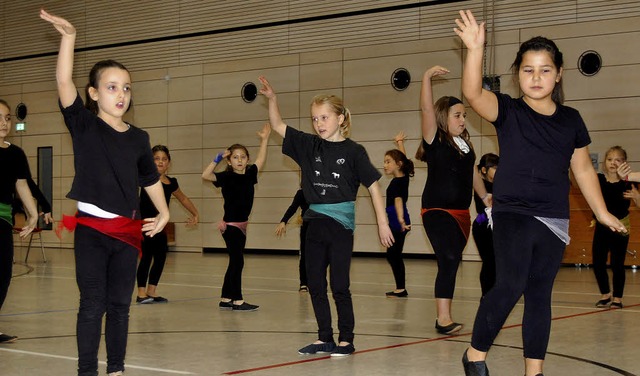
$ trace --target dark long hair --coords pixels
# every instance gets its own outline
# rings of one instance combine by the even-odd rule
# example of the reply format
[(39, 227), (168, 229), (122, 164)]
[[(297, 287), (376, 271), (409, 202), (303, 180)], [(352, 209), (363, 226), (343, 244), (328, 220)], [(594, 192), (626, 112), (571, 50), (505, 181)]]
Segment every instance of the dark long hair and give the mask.
[[(103, 60), (96, 63), (92, 68), (89, 74), (89, 81), (85, 88), (85, 98), (86, 96), (85, 107), (93, 113), (97, 115), (99, 111), (97, 102), (92, 99), (89, 93), (89, 88), (92, 87), (95, 89), (97, 89), (102, 72), (106, 69), (111, 68), (118, 68), (126, 71), (130, 73), (128, 69), (122, 64), (114, 60)], [(133, 101), (131, 100), (127, 109), (127, 111), (132, 107)]]
[(486, 170), (493, 167), (497, 167), (499, 163), (499, 156), (493, 153), (486, 153), (481, 157), (477, 166), (478, 170), (479, 171), (480, 171), (482, 175), (482, 167)]
[(406, 175), (410, 177), (414, 177), (414, 164), (412, 160), (408, 159), (404, 153), (397, 149), (391, 149), (386, 152), (384, 156), (388, 156), (391, 158), (400, 166), (400, 170)]
[(155, 145), (152, 149), (152, 154), (154, 154), (159, 151), (164, 152), (167, 156), (168, 160), (171, 161), (171, 156), (168, 147), (164, 145), (162, 145), (158, 144), (160, 145)]
[[(559, 50), (556, 44), (551, 40), (541, 36), (537, 36), (526, 41), (521, 44), (519, 50), (513, 63), (511, 69), (515, 79), (517, 79), (524, 54), (529, 51), (546, 51), (549, 53), (554, 65), (559, 72), (563, 65), (563, 54)], [(564, 95), (562, 85), (562, 76), (560, 81), (556, 83), (552, 93), (552, 100), (556, 103), (561, 105), (564, 101)]]

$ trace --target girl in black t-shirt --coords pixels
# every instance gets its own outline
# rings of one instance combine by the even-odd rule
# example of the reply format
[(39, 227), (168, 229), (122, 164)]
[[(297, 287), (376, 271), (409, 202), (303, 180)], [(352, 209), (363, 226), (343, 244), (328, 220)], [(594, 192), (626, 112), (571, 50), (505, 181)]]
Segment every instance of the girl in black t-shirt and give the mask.
[[(624, 264), (629, 240), (628, 234), (621, 234), (613, 232), (603, 225), (596, 222), (593, 239), (592, 249), (593, 271), (602, 297), (596, 303), (597, 308), (623, 308), (622, 299), (625, 283), (625, 268)], [(629, 228), (629, 214), (630, 200), (633, 200), (635, 205), (640, 207), (640, 197), (634, 184), (627, 181), (619, 174), (618, 169), (627, 159), (627, 152), (621, 146), (613, 146), (605, 154), (603, 165), (603, 173), (598, 174), (601, 190), (607, 209)], [(612, 272), (613, 291), (611, 291), (607, 269), (607, 260), (609, 253)]]
[[(258, 173), (266, 161), (268, 140), (271, 129), (268, 123), (257, 133), (261, 140), (259, 152), (255, 164), (249, 164), (249, 152), (245, 146), (238, 144), (231, 145), (227, 150), (219, 153), (205, 169), (202, 175), (202, 179), (213, 182), (214, 187), (221, 188), (224, 204), (224, 216), (219, 227), (226, 245), (229, 257), (229, 263), (225, 275), (219, 305), (220, 310), (249, 311), (256, 311), (259, 306), (245, 302), (242, 293), (242, 273), (244, 265), (243, 253), (246, 245), (246, 230), (254, 199), (254, 186), (257, 182)], [(213, 172), (217, 165), (224, 159), (227, 163), (227, 169), (222, 172)]]
[(384, 170), (385, 174), (394, 176), (386, 190), (386, 210), (391, 230), (395, 241), (393, 245), (387, 248), (387, 260), (391, 267), (396, 285), (396, 288), (392, 291), (386, 292), (386, 296), (391, 298), (396, 297), (407, 297), (408, 293), (406, 289), (405, 268), (402, 255), (405, 239), (407, 234), (411, 229), (411, 222), (406, 204), (408, 199), (409, 180), (414, 174), (414, 165), (412, 161), (406, 157), (406, 152), (404, 146), (404, 141), (405, 137), (404, 132), (400, 132), (393, 138), (398, 148), (387, 151), (384, 157)]
[[(153, 237), (144, 236), (142, 244), (142, 253), (137, 272), (137, 278), (138, 290), (136, 302), (141, 304), (156, 303), (165, 303), (169, 301), (165, 298), (157, 295), (156, 289), (164, 267), (168, 250), (167, 235), (165, 230)], [(156, 145), (152, 149), (154, 159), (161, 181), (165, 199), (168, 206), (172, 195), (192, 214), (186, 221), (186, 226), (195, 226), (198, 222), (198, 211), (194, 204), (180, 189), (177, 179), (166, 175), (171, 163), (171, 156), (168, 148), (163, 145)], [(158, 214), (146, 191), (142, 190), (140, 196), (140, 208), (141, 214), (144, 218), (153, 217)]]

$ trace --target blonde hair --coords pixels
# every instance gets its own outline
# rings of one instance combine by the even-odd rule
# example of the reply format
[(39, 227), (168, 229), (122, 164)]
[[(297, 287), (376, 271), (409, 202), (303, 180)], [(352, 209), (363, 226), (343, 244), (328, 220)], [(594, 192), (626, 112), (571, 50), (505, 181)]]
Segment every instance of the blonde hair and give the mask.
[(332, 95), (321, 94), (313, 97), (311, 102), (311, 106), (315, 105), (320, 106), (324, 104), (328, 104), (333, 112), (337, 115), (344, 115), (344, 120), (340, 127), (340, 132), (343, 137), (349, 137), (350, 133), (351, 121), (351, 115), (349, 110), (344, 105), (343, 100), (339, 97)]

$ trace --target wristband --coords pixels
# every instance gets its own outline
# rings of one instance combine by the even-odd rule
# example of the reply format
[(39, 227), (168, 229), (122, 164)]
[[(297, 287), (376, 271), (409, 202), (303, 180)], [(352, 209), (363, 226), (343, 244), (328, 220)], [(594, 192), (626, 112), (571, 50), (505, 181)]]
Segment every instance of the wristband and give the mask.
[(627, 175), (624, 180), (628, 182), (629, 178), (629, 175)]
[(223, 152), (219, 152), (221, 153), (218, 153), (216, 157), (213, 160), (213, 162), (217, 164), (218, 163), (223, 159)]

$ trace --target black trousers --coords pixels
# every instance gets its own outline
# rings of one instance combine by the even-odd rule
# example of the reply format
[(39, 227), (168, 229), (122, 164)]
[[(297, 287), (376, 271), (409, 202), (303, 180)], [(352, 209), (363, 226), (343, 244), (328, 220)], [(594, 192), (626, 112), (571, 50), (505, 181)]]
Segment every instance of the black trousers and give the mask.
[(314, 219), (309, 221), (306, 242), (306, 265), (309, 291), (318, 326), (318, 339), (324, 342), (334, 342), (331, 313), (327, 292), (327, 268), (329, 268), (330, 284), (338, 316), (339, 341), (353, 342), (355, 322), (353, 307), (350, 290), (350, 267), (353, 248), (353, 232), (332, 219)]
[(308, 284), (307, 279), (308, 281), (306, 270), (306, 235), (308, 227), (308, 222), (303, 220), (300, 230), (300, 253), (299, 268), (300, 286)]
[(472, 234), (482, 261), (482, 264), (480, 274), (480, 282), (483, 297), (493, 286), (495, 282), (495, 255), (493, 243), (493, 231), (487, 226), (487, 222), (479, 223), (474, 221), (472, 225)]
[(0, 307), (1, 309), (6, 297), (11, 282), (12, 274), (12, 269), (14, 253), (12, 226), (4, 220), (0, 220)]
[(137, 281), (138, 287), (146, 287), (148, 278), (148, 284), (157, 286), (163, 271), (166, 261), (168, 249), (166, 233), (164, 231), (157, 234), (153, 237), (144, 236), (142, 244), (142, 256), (139, 263), (137, 273)]
[(107, 355), (107, 373), (123, 371), (127, 342), (130, 303), (135, 281), (138, 250), (133, 246), (103, 234), (87, 226), (78, 225), (75, 231), (75, 244), (76, 278), (80, 294), (80, 304), (77, 321), (78, 375), (98, 375), (98, 351), (100, 343), (103, 316), (106, 312), (105, 336)]
[(387, 248), (386, 256), (387, 260), (391, 267), (396, 285), (396, 289), (405, 289), (405, 266), (402, 254), (406, 236), (409, 231), (398, 232), (400, 231), (392, 231), (395, 242), (391, 247)]
[(242, 275), (244, 264), (244, 258), (243, 254), (246, 243), (246, 236), (240, 229), (234, 226), (228, 225), (225, 231), (222, 235), (226, 245), (229, 257), (229, 261), (223, 283), (221, 297), (233, 300), (243, 300), (242, 289)]
[(500, 212), (493, 213), (494, 233), (494, 245), (496, 260), (496, 284), (481, 300), (475, 319), (471, 344), (475, 349), (486, 352), (491, 346), (511, 311), (523, 294), (525, 300), (522, 327), (524, 358), (544, 359), (549, 340), (551, 323), (551, 294), (554, 281), (560, 266), (566, 245), (544, 224), (533, 216)]
[(619, 298), (623, 297), (625, 282), (625, 268), (624, 264), (626, 256), (627, 247), (629, 242), (629, 236), (615, 233), (607, 227), (597, 223), (595, 228), (592, 249), (593, 269), (599, 288), (601, 294), (607, 294), (611, 292), (609, 283), (609, 279), (607, 269), (607, 258), (610, 253), (610, 263), (613, 276), (612, 280), (613, 286), (613, 297)]

